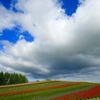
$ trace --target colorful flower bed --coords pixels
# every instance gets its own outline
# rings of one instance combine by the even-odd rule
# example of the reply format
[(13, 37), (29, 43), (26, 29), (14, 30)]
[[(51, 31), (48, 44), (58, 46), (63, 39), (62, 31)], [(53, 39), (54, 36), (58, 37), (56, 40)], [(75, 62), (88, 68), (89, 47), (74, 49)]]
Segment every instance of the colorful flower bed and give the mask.
[(2, 88), (6, 88), (17, 87), (21, 86), (34, 85), (46, 83), (58, 82), (62, 82), (60, 81), (45, 81), (43, 82), (33, 82), (20, 84), (7, 85), (0, 86), (0, 90)]
[(27, 93), (34, 92), (42, 91), (55, 89), (67, 87), (75, 85), (79, 85), (83, 83), (71, 83), (67, 84), (69, 83), (65, 84), (53, 86), (50, 86), (46, 87), (33, 89), (29, 89), (17, 91), (4, 92), (0, 92), (0, 96), (5, 96), (14, 95)]
[(50, 99), (51, 100), (79, 100), (80, 98), (80, 100), (93, 97), (100, 96), (100, 86), (94, 86), (94, 87), (83, 91), (77, 92), (71, 93), (73, 94), (68, 94), (61, 96)]

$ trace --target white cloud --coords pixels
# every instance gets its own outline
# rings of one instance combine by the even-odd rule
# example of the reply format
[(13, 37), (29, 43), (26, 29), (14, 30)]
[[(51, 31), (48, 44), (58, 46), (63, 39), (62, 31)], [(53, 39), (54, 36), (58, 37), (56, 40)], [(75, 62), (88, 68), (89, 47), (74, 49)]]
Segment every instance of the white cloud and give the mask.
[(10, 29), (15, 26), (13, 22), (13, 20), (14, 16), (12, 16), (14, 13), (10, 11), (5, 8), (0, 4), (0, 31), (2, 32), (3, 29), (8, 28)]
[[(100, 36), (100, 13), (98, 9), (100, 9), (100, 1), (90, 0), (88, 0), (82, 1), (82, 3), (78, 8), (76, 12), (70, 17), (66, 16), (61, 6), (62, 5), (55, 0), (42, 0), (44, 1), (38, 0), (18, 0), (18, 3), (15, 5), (16, 9), (20, 10), (21, 12), (14, 13), (14, 12), (6, 10), (5, 8), (1, 7), (1, 12), (3, 12), (4, 14), (1, 13), (0, 18), (4, 24), (3, 23), (3, 27), (0, 23), (0, 28), (1, 30), (5, 28), (11, 28), (16, 24), (21, 26), (23, 31), (28, 31), (31, 35), (35, 37), (35, 40), (32, 42), (26, 42), (23, 37), (23, 39), (19, 39), (19, 40), (16, 44), (12, 44), (6, 41), (1, 41), (4, 45), (4, 51), (0, 52), (1, 57), (0, 58), (0, 63), (2, 66), (6, 66), (8, 69), (8, 71), (10, 67), (12, 70), (19, 71), (25, 73), (29, 73), (33, 77), (38, 78), (51, 77), (53, 78), (57, 76), (62, 77), (67, 73), (73, 77), (69, 77), (69, 79), (73, 80), (71, 79), (77, 78), (79, 78), (75, 80), (87, 80), (87, 78), (84, 78), (93, 75), (95, 79), (95, 74), (99, 68), (100, 64), (100, 52), (99, 54), (100, 46), (100, 42), (99, 44)], [(86, 75), (81, 71), (83, 70), (87, 72), (87, 73), (89, 72), (90, 73)], [(6, 22), (3, 18), (8, 14), (7, 20)], [(99, 77), (97, 77), (95, 81), (99, 81)], [(92, 71), (94, 70), (88, 70), (94, 68), (95, 72)], [(76, 76), (74, 77), (72, 76), (76, 74)], [(83, 75), (80, 78), (79, 75)]]

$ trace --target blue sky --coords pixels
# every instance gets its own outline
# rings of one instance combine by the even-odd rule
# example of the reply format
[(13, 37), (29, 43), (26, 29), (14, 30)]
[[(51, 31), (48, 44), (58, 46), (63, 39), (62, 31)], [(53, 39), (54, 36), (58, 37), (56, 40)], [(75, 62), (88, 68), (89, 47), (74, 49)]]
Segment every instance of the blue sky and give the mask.
[(12, 0), (0, 0), (1, 4), (7, 8), (8, 10), (10, 7), (10, 3), (11, 5)]
[[(64, 8), (67, 14), (70, 16), (75, 12), (79, 3), (78, 0), (59, 0), (59, 2), (62, 2), (63, 6), (62, 4), (62, 8)], [(6, 0), (8, 1), (4, 0), (0, 0), (1, 4), (8, 9), (10, 9), (12, 3), (14, 3), (18, 0)]]
[(27, 76), (29, 80), (30, 81), (47, 78), (58, 79), (63, 79), (73, 81), (91, 81), (100, 82), (100, 51), (100, 12), (96, 9), (100, 9), (100, 1), (98, 0), (43, 0), (0, 0), (0, 71), (9, 72), (14, 72), (21, 73)]
[[(21, 34), (19, 26), (17, 26), (15, 27), (14, 28), (10, 30), (8, 29), (4, 29), (2, 32), (2, 36), (0, 36), (0, 40), (8, 40), (9, 42), (16, 43), (19, 39), (20, 35), (23, 34), (23, 35), (25, 39), (25, 40), (30, 42), (34, 40), (34, 37), (31, 36), (30, 33), (26, 32), (22, 32)], [(75, 13), (77, 8), (79, 4), (78, 0), (73, 0), (75, 1), (71, 0), (61, 0), (58, 2), (62, 2), (62, 8), (65, 9), (65, 13), (69, 16), (72, 16), (73, 13)], [(1, 5), (3, 5), (6, 9), (10, 10), (12, 4), (16, 2), (16, 0), (0, 0)], [(15, 9), (13, 9), (13, 11), (18, 11)]]
[(79, 4), (78, 0), (61, 0), (63, 3), (62, 8), (65, 9), (66, 14), (70, 16), (74, 13), (75, 13), (77, 8)]
[[(15, 44), (19, 39), (20, 38), (20, 35), (23, 35), (25, 40), (31, 42), (31, 41), (34, 41), (34, 37), (31, 36), (30, 33), (27, 32), (27, 31), (23, 31), (22, 33), (20, 29), (20, 26), (15, 26), (13, 29), (4, 29), (1, 33), (2, 34), (2, 36), (0, 36), (0, 40), (8, 40), (10, 42)], [(3, 5), (6, 9), (10, 10), (12, 4), (14, 4), (16, 2), (16, 0), (0, 0), (1, 5)], [(12, 9), (15, 13), (17, 10), (16, 9)], [(0, 47), (1, 49), (2, 47)], [(1, 45), (1, 46), (3, 46)]]

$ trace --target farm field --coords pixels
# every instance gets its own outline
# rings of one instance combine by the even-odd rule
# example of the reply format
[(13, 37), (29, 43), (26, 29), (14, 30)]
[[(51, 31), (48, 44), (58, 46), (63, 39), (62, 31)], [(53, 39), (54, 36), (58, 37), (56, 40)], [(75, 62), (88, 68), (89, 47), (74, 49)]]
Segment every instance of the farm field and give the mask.
[(86, 100), (100, 100), (99, 95), (100, 97), (100, 84), (96, 83), (82, 82), (75, 82), (59, 81), (46, 81), (42, 82), (37, 82), (25, 84), (13, 85), (4, 86), (0, 86), (0, 100), (83, 100), (81, 99)]

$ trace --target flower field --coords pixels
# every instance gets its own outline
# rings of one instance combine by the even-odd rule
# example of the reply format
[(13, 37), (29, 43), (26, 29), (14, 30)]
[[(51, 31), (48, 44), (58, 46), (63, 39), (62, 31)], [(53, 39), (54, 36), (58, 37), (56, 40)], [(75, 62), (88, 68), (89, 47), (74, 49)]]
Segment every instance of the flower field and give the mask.
[(79, 99), (83, 99), (90, 98), (98, 96), (100, 96), (100, 86), (94, 86), (94, 87), (83, 91), (77, 92), (70, 94), (66, 94), (68, 95), (60, 96), (49, 100), (66, 100)]
[(92, 99), (92, 97), (99, 97), (100, 95), (100, 85), (96, 83), (80, 82), (75, 82), (59, 81), (51, 81), (47, 82), (40, 82), (24, 84), (15, 85), (7, 86), (1, 86), (0, 89), (0, 100), (29, 100), (77, 100), (81, 99), (79, 100), (90, 98)]

